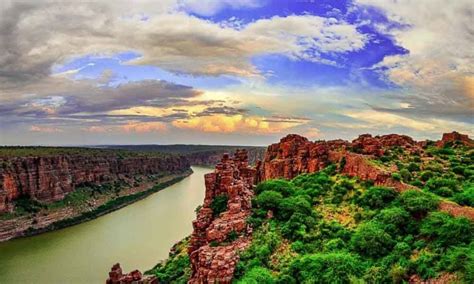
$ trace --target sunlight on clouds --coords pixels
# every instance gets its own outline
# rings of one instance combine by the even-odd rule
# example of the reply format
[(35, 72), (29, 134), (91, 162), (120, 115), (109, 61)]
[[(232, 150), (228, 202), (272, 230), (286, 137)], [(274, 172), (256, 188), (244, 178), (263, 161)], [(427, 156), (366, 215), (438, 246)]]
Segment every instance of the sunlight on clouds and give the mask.
[(267, 134), (279, 133), (281, 132), (306, 123), (307, 121), (300, 120), (284, 121), (270, 121), (263, 117), (256, 116), (232, 115), (234, 116), (217, 115), (212, 116), (204, 116), (181, 120), (177, 120), (172, 123), (176, 128), (189, 129), (207, 132), (221, 132), (225, 133), (236, 132), (244, 133)]

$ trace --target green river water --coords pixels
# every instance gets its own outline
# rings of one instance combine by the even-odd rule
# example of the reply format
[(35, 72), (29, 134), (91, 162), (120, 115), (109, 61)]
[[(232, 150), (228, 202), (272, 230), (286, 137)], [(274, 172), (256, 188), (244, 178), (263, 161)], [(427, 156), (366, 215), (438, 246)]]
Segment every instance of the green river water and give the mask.
[(123, 269), (128, 272), (134, 269), (146, 270), (151, 268), (159, 261), (166, 258), (172, 245), (192, 232), (192, 221), (195, 217), (194, 209), (203, 202), (205, 188), (203, 175), (211, 171), (211, 168), (193, 167), (194, 173), (181, 181), (146, 198), (121, 209), (91, 221), (57, 231), (51, 232), (36, 236), (0, 243), (0, 283), (105, 283), (110, 268), (115, 262), (120, 262)]

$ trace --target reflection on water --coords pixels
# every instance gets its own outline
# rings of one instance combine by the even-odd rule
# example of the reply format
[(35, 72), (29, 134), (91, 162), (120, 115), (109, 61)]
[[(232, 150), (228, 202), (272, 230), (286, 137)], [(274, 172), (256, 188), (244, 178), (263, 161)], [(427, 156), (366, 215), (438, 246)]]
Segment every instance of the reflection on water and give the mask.
[(110, 268), (115, 262), (120, 262), (124, 270), (128, 271), (137, 268), (143, 271), (152, 267), (160, 260), (166, 258), (172, 245), (192, 232), (192, 221), (195, 217), (194, 209), (204, 200), (204, 182), (203, 175), (213, 169), (200, 167), (193, 167), (194, 174), (175, 184), (138, 202), (89, 222), (61, 230), (37, 236), (0, 243), (0, 283), (104, 283)]

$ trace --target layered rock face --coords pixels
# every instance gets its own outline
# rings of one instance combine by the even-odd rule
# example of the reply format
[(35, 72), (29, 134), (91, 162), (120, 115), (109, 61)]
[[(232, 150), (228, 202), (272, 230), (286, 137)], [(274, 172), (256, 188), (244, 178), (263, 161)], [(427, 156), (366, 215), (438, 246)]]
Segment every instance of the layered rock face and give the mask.
[[(188, 251), (192, 266), (192, 276), (189, 283), (231, 283), (238, 257), (238, 253), (246, 248), (250, 242), (249, 237), (251, 229), (246, 223), (246, 219), (250, 214), (253, 191), (256, 175), (256, 170), (249, 167), (247, 151), (243, 150), (236, 152), (233, 158), (226, 154), (217, 165), (215, 171), (205, 176), (206, 190), (204, 204), (197, 214), (197, 218), (193, 223), (194, 230), (192, 234)], [(224, 195), (228, 198), (226, 210), (218, 215), (213, 210), (213, 201), (220, 195)]]
[(160, 156), (152, 157), (142, 156), (120, 157), (114, 155), (102, 156), (59, 155), (55, 156), (0, 158), (0, 212), (10, 211), (13, 207), (13, 201), (21, 197), (25, 197), (44, 202), (50, 202), (63, 199), (66, 194), (74, 190), (76, 186), (86, 183), (98, 184), (123, 179), (137, 175), (148, 175), (168, 172), (173, 173), (189, 170), (190, 166), (186, 158), (178, 156)]
[(470, 146), (474, 146), (474, 140), (470, 139), (467, 135), (461, 134), (455, 131), (454, 132), (448, 133), (444, 133), (441, 140), (437, 142), (437, 147), (442, 147), (448, 143), (459, 142), (465, 145)]

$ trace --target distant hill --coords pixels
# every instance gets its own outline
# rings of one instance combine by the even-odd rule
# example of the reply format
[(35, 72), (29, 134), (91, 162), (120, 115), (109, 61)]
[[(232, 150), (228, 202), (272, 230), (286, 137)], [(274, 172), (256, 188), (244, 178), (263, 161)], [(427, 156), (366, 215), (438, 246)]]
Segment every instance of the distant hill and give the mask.
[(186, 156), (192, 165), (214, 166), (219, 161), (223, 153), (232, 153), (239, 149), (246, 149), (248, 152), (250, 164), (255, 164), (257, 160), (262, 160), (265, 153), (266, 147), (248, 146), (236, 146), (214, 145), (208, 145), (176, 144), (174, 145), (106, 145), (96, 146), (111, 149), (123, 149), (131, 151), (148, 152), (158, 152), (163, 153), (178, 154)]

